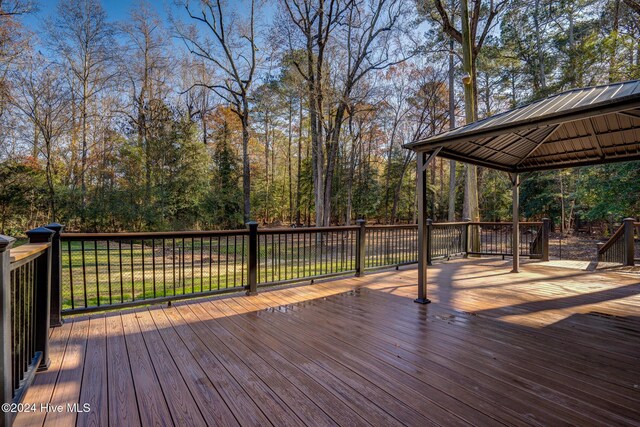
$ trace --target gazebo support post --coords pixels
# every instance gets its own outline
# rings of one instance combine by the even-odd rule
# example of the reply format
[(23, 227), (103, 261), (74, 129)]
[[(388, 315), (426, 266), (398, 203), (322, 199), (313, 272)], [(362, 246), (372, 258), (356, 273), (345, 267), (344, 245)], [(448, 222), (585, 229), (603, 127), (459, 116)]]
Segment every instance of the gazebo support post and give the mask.
[(437, 155), (441, 148), (439, 147), (430, 153), (424, 152), (417, 152), (416, 168), (417, 178), (416, 192), (417, 200), (418, 222), (418, 297), (413, 301), (422, 304), (427, 304), (431, 302), (427, 297), (427, 278), (428, 250), (427, 244), (426, 201), (427, 176), (426, 172), (429, 164)]
[(519, 246), (520, 242), (519, 229), (519, 189), (520, 181), (518, 173), (509, 173), (512, 186), (512, 206), (513, 210), (512, 215), (513, 226), (512, 235), (512, 242), (513, 264), (512, 273), (519, 273)]

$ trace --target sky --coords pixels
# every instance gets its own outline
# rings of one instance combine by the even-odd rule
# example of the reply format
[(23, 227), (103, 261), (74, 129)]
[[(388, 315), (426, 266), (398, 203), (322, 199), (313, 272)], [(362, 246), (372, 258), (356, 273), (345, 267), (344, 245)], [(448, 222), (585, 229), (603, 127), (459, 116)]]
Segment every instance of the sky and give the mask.
[[(59, 2), (64, 2), (67, 0), (33, 0), (37, 8), (35, 12), (21, 16), (21, 20), (26, 27), (37, 35), (44, 35), (44, 23), (46, 18), (53, 15), (56, 11)], [(127, 20), (130, 11), (134, 9), (142, 0), (100, 0), (103, 7), (107, 14), (107, 19), (111, 22)], [(175, 17), (188, 19), (187, 15), (184, 9), (174, 3), (174, 0), (144, 0), (154, 8), (158, 16), (163, 19), (165, 25), (170, 29), (169, 14), (173, 13)], [(256, 16), (263, 23), (269, 24), (276, 10), (276, 0), (264, 2)], [(227, 0), (227, 10), (233, 10), (242, 15), (244, 13), (239, 9), (249, 4), (248, 0)], [(40, 45), (40, 49), (46, 52), (48, 47)]]
[[(40, 32), (44, 19), (52, 14), (56, 11), (58, 0), (36, 0), (37, 12), (25, 16), (23, 21), (25, 25), (35, 32)], [(117, 21), (126, 19), (130, 11), (140, 0), (102, 0), (101, 3), (107, 14), (109, 21)], [(175, 10), (175, 6), (172, 1), (160, 0), (147, 0), (154, 7), (159, 16), (166, 20), (167, 18), (167, 11), (171, 8)]]

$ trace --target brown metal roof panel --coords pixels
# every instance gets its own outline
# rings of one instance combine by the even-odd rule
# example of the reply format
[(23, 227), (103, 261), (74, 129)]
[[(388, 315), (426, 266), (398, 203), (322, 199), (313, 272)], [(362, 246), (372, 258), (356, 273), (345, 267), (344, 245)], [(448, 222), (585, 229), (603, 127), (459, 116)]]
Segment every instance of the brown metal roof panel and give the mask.
[(595, 88), (591, 88), (591, 91), (587, 92), (577, 91), (570, 93), (563, 94), (554, 102), (544, 103), (541, 109), (536, 112), (536, 116), (540, 117), (541, 116), (549, 115), (563, 111), (569, 110), (587, 94), (591, 92)]
[(596, 102), (600, 102), (609, 99), (607, 92), (608, 86), (592, 87), (591, 90), (582, 92), (580, 97), (569, 107), (572, 108), (576, 108), (592, 104)]
[(503, 149), (516, 142), (520, 139), (518, 136), (512, 133), (507, 133), (509, 134), (504, 134), (494, 138), (489, 141), (485, 145), (488, 147), (499, 150)]

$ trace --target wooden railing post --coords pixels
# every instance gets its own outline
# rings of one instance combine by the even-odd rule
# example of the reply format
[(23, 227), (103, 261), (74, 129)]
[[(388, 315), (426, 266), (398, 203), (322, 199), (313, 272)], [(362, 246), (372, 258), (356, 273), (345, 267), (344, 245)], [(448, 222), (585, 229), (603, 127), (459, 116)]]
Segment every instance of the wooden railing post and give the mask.
[(550, 230), (551, 222), (549, 218), (542, 218), (542, 234), (541, 238), (542, 238), (541, 242), (542, 246), (542, 261), (549, 261), (549, 248)]
[[(37, 280), (36, 285), (36, 299), (35, 347), (35, 351), (42, 351), (42, 357), (38, 370), (39, 371), (48, 369), (50, 363), (49, 352), (49, 334), (51, 311), (51, 248), (49, 247), (44, 254), (37, 258), (35, 267)], [(51, 243), (55, 231), (44, 227), (40, 227), (26, 232), (30, 243)]]
[(596, 244), (596, 261), (598, 262), (603, 261), (603, 254), (601, 254), (602, 247), (606, 244), (603, 242), (599, 242), (597, 243)]
[(45, 226), (47, 228), (54, 231), (51, 243), (51, 310), (50, 327), (57, 327), (62, 326), (63, 322), (61, 313), (62, 307), (61, 282), (62, 272), (61, 242), (60, 235), (65, 226), (58, 223), (52, 223)]
[(258, 253), (258, 223), (254, 221), (249, 221), (247, 225), (249, 229), (249, 245), (248, 274), (248, 278), (247, 295), (257, 295)]
[(432, 264), (432, 242), (433, 224), (433, 220), (431, 219), (427, 219), (426, 222), (427, 230), (426, 234), (427, 238), (427, 265), (431, 266)]
[(624, 266), (634, 266), (634, 236), (635, 230), (634, 231), (635, 224), (634, 226), (635, 219), (631, 218), (626, 218), (623, 220), (624, 228)]
[[(12, 403), (13, 397), (13, 386), (11, 340), (11, 312), (10, 259), (10, 249), (13, 245), (16, 239), (4, 235), (0, 235), (0, 379), (1, 383), (0, 392), (0, 404)], [(0, 416), (0, 427), (6, 427), (10, 426), (13, 418), (11, 412), (3, 410)]]
[(468, 223), (464, 226), (464, 237), (463, 235), (464, 241), (464, 258), (467, 258), (469, 254), (470, 250), (470, 226), (471, 228), (470, 222), (470, 218), (464, 218), (463, 221)]
[(362, 219), (358, 219), (356, 222), (359, 227), (357, 234), (356, 249), (356, 277), (360, 277), (364, 275), (365, 266), (366, 246), (366, 220)]

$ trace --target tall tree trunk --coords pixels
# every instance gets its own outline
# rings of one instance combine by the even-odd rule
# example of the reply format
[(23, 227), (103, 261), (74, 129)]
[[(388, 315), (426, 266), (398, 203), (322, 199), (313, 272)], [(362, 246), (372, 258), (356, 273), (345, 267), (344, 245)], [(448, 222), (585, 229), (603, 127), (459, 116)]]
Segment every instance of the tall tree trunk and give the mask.
[(533, 18), (534, 22), (534, 27), (536, 43), (537, 61), (538, 74), (538, 78), (533, 80), (538, 80), (539, 87), (542, 91), (546, 91), (546, 79), (545, 70), (544, 53), (542, 45), (542, 38), (540, 26), (540, 0), (536, 0), (534, 7), (534, 14)]
[(86, 179), (87, 157), (88, 146), (87, 137), (87, 114), (88, 92), (88, 81), (84, 78), (83, 85), (83, 89), (81, 111), (81, 137), (82, 141), (81, 162), (81, 208), (80, 217), (83, 228), (84, 226), (86, 211)]
[(351, 139), (351, 150), (349, 164), (349, 170), (347, 180), (347, 204), (345, 216), (345, 223), (347, 226), (351, 225), (352, 212), (353, 194), (353, 187), (355, 172), (356, 152), (356, 148), (357, 138), (354, 134), (353, 130), (352, 115), (349, 118), (349, 131)]
[[(397, 211), (404, 177), (408, 168), (408, 167), (413, 159), (413, 152), (407, 152), (401, 169), (399, 178), (395, 185), (392, 209), (391, 216), (391, 223), (394, 224), (398, 221), (398, 215)], [(414, 217), (416, 213), (414, 209)]]
[(298, 144), (298, 153), (297, 172), (296, 195), (296, 225), (301, 225), (301, 205), (300, 207), (301, 199), (301, 177), (302, 155), (302, 137), (303, 115), (303, 106), (302, 97), (300, 97), (299, 114)]
[(287, 151), (288, 169), (288, 186), (289, 200), (288, 219), (290, 223), (293, 222), (294, 209), (293, 200), (293, 194), (292, 171), (292, 143), (293, 135), (292, 137), (293, 103), (293, 98), (291, 95), (289, 98), (288, 131), (288, 147)]
[(326, 174), (324, 184), (324, 219), (323, 226), (329, 226), (331, 218), (331, 207), (332, 185), (337, 161), (340, 133), (346, 110), (346, 106), (344, 102), (341, 102), (336, 110), (334, 121), (334, 126), (328, 137)]
[[(450, 36), (449, 43), (449, 68), (448, 72), (449, 88), (449, 129), (455, 129), (455, 92), (454, 69), (454, 39)], [(452, 222), (455, 221), (455, 204), (456, 182), (456, 160), (450, 160), (449, 165), (449, 189), (448, 212), (448, 221)]]
[[(476, 111), (476, 104), (477, 100), (474, 94), (475, 84), (476, 83), (474, 61), (472, 57), (472, 43), (469, 25), (468, 0), (461, 0), (462, 16), (462, 36), (463, 58), (463, 69), (467, 78), (464, 85), (465, 107), (466, 124), (471, 123), (477, 120)], [(479, 221), (478, 195), (477, 188), (477, 169), (475, 165), (468, 164), (464, 166), (466, 171), (465, 178), (465, 187), (463, 211), (463, 217), (471, 219), (473, 221)]]
[(265, 180), (266, 196), (264, 210), (264, 219), (265, 223), (269, 224), (269, 218), (270, 188), (269, 165), (269, 120), (268, 107), (265, 112), (264, 120), (265, 132), (265, 138), (264, 143), (265, 153), (264, 157), (265, 167)]
[(309, 102), (309, 112), (312, 153), (313, 187), (315, 203), (315, 216), (316, 226), (321, 226), (323, 223), (324, 205), (323, 184), (324, 169), (323, 140), (322, 133), (321, 112), (322, 104), (319, 84), (316, 84), (314, 77), (315, 70), (313, 66), (314, 60), (313, 48), (310, 40), (308, 44), (309, 78), (308, 82)]
[(615, 0), (614, 5), (614, 12), (612, 32), (612, 43), (610, 55), (609, 72), (609, 81), (610, 83), (618, 81), (619, 77), (617, 67), (617, 48), (619, 25), (619, 20), (620, 0)]
[(251, 187), (250, 180), (250, 161), (248, 151), (249, 141), (250, 137), (249, 132), (249, 108), (247, 99), (244, 97), (243, 102), (243, 106), (241, 119), (242, 127), (243, 161), (243, 187), (244, 209), (244, 221), (247, 222), (251, 220), (251, 212), (250, 191)]

